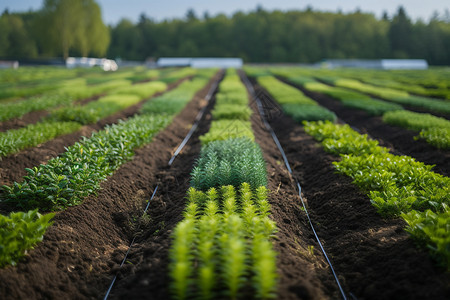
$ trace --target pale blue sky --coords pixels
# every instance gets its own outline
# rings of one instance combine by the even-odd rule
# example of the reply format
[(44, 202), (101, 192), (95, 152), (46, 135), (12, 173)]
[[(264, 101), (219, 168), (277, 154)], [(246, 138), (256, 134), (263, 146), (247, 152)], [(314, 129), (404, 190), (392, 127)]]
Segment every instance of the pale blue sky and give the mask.
[[(399, 5), (403, 5), (411, 18), (416, 19), (420, 18), (423, 20), (428, 21), (433, 12), (437, 10), (441, 14), (450, 9), (450, 1), (446, 0), (344, 0), (319, 0), (321, 1), (301, 0), (229, 0), (225, 1), (199, 0), (193, 0), (189, 1), (177, 0), (96, 0), (101, 6), (104, 21), (109, 24), (114, 24), (124, 17), (136, 22), (143, 11), (147, 16), (159, 21), (168, 18), (179, 18), (184, 16), (188, 8), (193, 8), (200, 17), (207, 10), (211, 16), (222, 12), (229, 15), (239, 10), (247, 12), (255, 9), (259, 3), (265, 9), (271, 10), (276, 9), (284, 10), (297, 9), (302, 10), (310, 4), (316, 10), (336, 11), (339, 9), (344, 12), (350, 12), (354, 11), (358, 8), (364, 12), (372, 12), (379, 18), (385, 9), (390, 16), (395, 13)], [(37, 10), (42, 6), (43, 0), (0, 0), (0, 14), (7, 7), (11, 12), (20, 11), (26, 11), (30, 9)]]

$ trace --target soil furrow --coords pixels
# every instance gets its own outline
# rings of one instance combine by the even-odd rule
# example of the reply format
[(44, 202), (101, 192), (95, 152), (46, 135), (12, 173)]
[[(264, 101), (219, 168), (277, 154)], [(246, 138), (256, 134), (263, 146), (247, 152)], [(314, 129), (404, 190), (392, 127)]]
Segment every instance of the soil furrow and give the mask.
[(277, 261), (277, 267), (279, 275), (278, 299), (339, 299), (339, 293), (331, 272), (314, 237), (305, 214), (301, 207), (301, 202), (293, 180), (284, 164), (283, 159), (272, 137), (263, 125), (255, 102), (251, 102), (251, 107), (253, 111), (252, 120), (252, 126), (255, 136), (255, 141), (261, 146), (266, 163), (269, 180), (268, 186), (271, 191), (269, 199), (272, 209), (271, 216), (277, 224), (278, 230), (274, 243), (274, 248), (278, 252)]

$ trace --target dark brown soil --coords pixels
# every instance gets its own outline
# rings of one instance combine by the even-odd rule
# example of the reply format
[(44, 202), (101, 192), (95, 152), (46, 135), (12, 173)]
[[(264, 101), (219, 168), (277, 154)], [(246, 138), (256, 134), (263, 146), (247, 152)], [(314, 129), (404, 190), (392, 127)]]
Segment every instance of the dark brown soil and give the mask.
[[(107, 125), (115, 124), (120, 120), (126, 119), (136, 114), (142, 106), (149, 99), (146, 99), (137, 104), (99, 121), (95, 124), (84, 126), (76, 132), (61, 136), (32, 148), (24, 150), (18, 153), (0, 159), (0, 185), (9, 185), (21, 181), (23, 176), (27, 174), (24, 168), (31, 168), (40, 164), (43, 164), (65, 151), (65, 147), (68, 147), (74, 144), (84, 136), (89, 137), (95, 132), (102, 129)], [(153, 97), (156, 97), (176, 87), (187, 78), (186, 78), (170, 85), (166, 91), (155, 94)]]
[(294, 175), (302, 186), (312, 220), (339, 277), (347, 296), (352, 295), (358, 299), (448, 299), (450, 295), (449, 284), (450, 277), (432, 261), (426, 250), (419, 250), (403, 229), (405, 225), (403, 221), (398, 219), (383, 219), (377, 213), (367, 197), (352, 183), (350, 178), (336, 174), (332, 165), (338, 158), (324, 152), (320, 145), (304, 132), (303, 128), (286, 116), (272, 118), (271, 123), (278, 136), (293, 170)]
[(32, 124), (39, 122), (42, 118), (49, 114), (48, 113), (48, 112), (44, 110), (39, 110), (41, 111), (33, 111), (26, 114), (19, 118), (15, 118), (13, 119), (0, 122), (0, 132), (4, 132), (8, 130), (14, 129), (18, 129), (26, 126)]
[(105, 96), (104, 92), (103, 94), (97, 95), (84, 99), (76, 101), (76, 104), (84, 105), (99, 99), (100, 97)]
[[(320, 252), (309, 253), (308, 246), (316, 244), (306, 224), (305, 216), (301, 211), (299, 205), (299, 199), (289, 174), (280, 162), (279, 153), (270, 135), (265, 130), (256, 112), (252, 117), (252, 122), (257, 142), (262, 146), (269, 176), (270, 200), (272, 207), (272, 217), (277, 223), (279, 230), (274, 241), (274, 246), (278, 254), (277, 266), (279, 275), (278, 299), (318, 299), (333, 298), (337, 296), (333, 280)], [(189, 185), (189, 176), (201, 147), (198, 137), (208, 131), (211, 116), (209, 112), (190, 142), (189, 147), (175, 162), (171, 168), (163, 171), (158, 175), (162, 190), (158, 190), (157, 203), (148, 210), (152, 222), (146, 227), (147, 233), (140, 235), (138, 245), (132, 249), (128, 258), (129, 264), (121, 271), (121, 275), (116, 287), (112, 291), (111, 298), (126, 299), (139, 299), (143, 298), (158, 299), (168, 299), (170, 295), (168, 289), (170, 282), (168, 276), (168, 250), (170, 246), (170, 234), (177, 223), (182, 220), (182, 212), (185, 206), (185, 198)]]
[[(172, 152), (188, 131), (199, 109), (206, 104), (202, 98), (207, 92), (206, 87), (187, 106), (166, 129), (157, 135), (152, 143), (138, 150), (133, 160), (125, 164), (112, 176), (102, 183), (102, 187), (97, 196), (89, 196), (82, 205), (70, 208), (57, 214), (54, 225), (49, 229), (41, 243), (16, 267), (7, 267), (0, 270), (0, 295), (5, 299), (98, 299), (104, 296), (115, 270), (123, 258), (137, 227), (136, 219), (145, 225), (141, 218), (144, 202), (148, 200), (157, 183), (164, 180), (157, 197), (151, 202), (150, 211), (166, 212), (166, 205), (160, 195), (166, 195), (170, 202), (183, 202), (183, 195), (177, 193), (178, 180), (186, 182), (187, 178), (172, 176), (165, 171)], [(178, 203), (171, 207), (176, 211), (163, 213), (173, 217), (176, 222), (181, 217), (175, 212), (183, 209), (182, 203)], [(166, 228), (165, 224), (150, 222), (152, 224)], [(159, 271), (157, 277), (162, 277)], [(179, 162), (185, 161), (182, 157)], [(190, 151), (188, 146), (185, 151)], [(170, 196), (174, 192), (174, 197)]]
[(253, 110), (252, 121), (252, 126), (255, 136), (255, 141), (261, 146), (266, 163), (269, 180), (268, 186), (271, 191), (270, 198), (272, 217), (277, 224), (278, 232), (274, 241), (274, 249), (278, 252), (277, 259), (277, 269), (279, 276), (278, 299), (335, 299), (339, 298), (337, 287), (326, 262), (314, 237), (305, 214), (301, 208), (301, 201), (293, 179), (284, 164), (283, 159), (272, 137), (263, 125), (256, 107), (256, 103), (252, 102), (251, 106)]
[[(138, 299), (146, 298), (151, 299), (170, 299), (170, 294), (168, 289), (170, 281), (168, 274), (168, 267), (169, 261), (168, 254), (171, 241), (170, 236), (176, 224), (182, 220), (182, 213), (185, 207), (185, 196), (189, 187), (190, 173), (195, 160), (200, 152), (201, 145), (198, 137), (208, 131), (211, 120), (210, 113), (201, 120), (198, 129), (170, 167), (167, 165), (175, 149), (173, 145), (171, 151), (166, 151), (162, 156), (164, 163), (154, 174), (155, 178), (151, 184), (154, 188), (158, 185), (157, 192), (148, 209), (149, 222), (141, 227), (136, 243), (131, 249), (127, 262), (120, 271), (119, 278), (111, 293), (111, 299), (117, 298)], [(177, 143), (171, 143), (176, 146), (184, 137), (191, 124), (195, 114), (190, 117), (191, 122), (180, 122), (176, 125), (180, 134), (176, 137)], [(164, 143), (169, 144), (170, 140)]]
[(372, 116), (361, 110), (344, 107), (341, 102), (325, 95), (318, 93), (309, 91), (297, 85), (284, 81), (302, 90), (305, 94), (313, 99), (323, 106), (331, 110), (343, 121), (348, 124), (361, 133), (366, 133), (373, 138), (379, 140), (381, 145), (393, 149), (395, 154), (401, 154), (408, 155), (415, 158), (420, 161), (430, 165), (435, 165), (434, 171), (448, 177), (450, 173), (450, 151), (438, 149), (422, 140), (414, 140), (418, 133), (413, 131), (394, 126), (389, 125), (383, 122), (381, 117), (376, 116)]
[[(173, 123), (155, 137), (153, 142), (137, 151), (133, 160), (125, 164), (103, 184), (97, 196), (89, 196), (83, 204), (59, 213), (43, 240), (19, 266), (0, 269), (0, 294), (2, 299), (102, 299), (114, 275), (119, 271), (118, 278), (109, 298), (128, 299), (169, 299), (168, 256), (171, 231), (182, 218), (186, 192), (189, 186), (189, 175), (200, 150), (199, 136), (208, 131), (211, 118), (209, 112), (201, 122), (199, 128), (170, 168), (167, 164), (172, 154), (190, 128), (200, 108), (207, 103), (200, 98), (207, 93), (205, 88), (175, 119)], [(354, 186), (349, 178), (336, 174), (331, 163), (339, 158), (327, 153), (291, 119), (281, 114), (272, 114), (270, 121), (283, 146), (296, 178), (300, 181), (312, 220), (337, 273), (347, 295), (359, 299), (446, 299), (450, 297), (449, 276), (436, 266), (425, 251), (417, 249), (404, 230), (402, 220), (383, 220), (371, 205), (368, 198)], [(257, 142), (261, 145), (267, 165), (273, 219), (277, 222), (279, 230), (274, 240), (279, 277), (278, 299), (340, 299), (336, 284), (310, 229), (292, 178), (285, 168), (282, 158), (269, 134), (263, 126), (253, 105), (252, 125)], [(157, 185), (158, 189), (149, 207), (148, 216), (141, 218), (143, 208)], [(134, 235), (136, 241), (124, 266), (119, 270), (119, 266)]]

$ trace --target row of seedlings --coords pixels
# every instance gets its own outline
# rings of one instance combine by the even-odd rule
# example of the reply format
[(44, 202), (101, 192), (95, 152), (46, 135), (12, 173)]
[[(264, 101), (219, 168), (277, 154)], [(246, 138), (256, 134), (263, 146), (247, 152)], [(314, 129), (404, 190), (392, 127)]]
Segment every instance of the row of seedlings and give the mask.
[[(52, 213), (40, 215), (37, 210), (45, 212), (58, 211), (81, 203), (85, 197), (99, 190), (101, 183), (124, 163), (132, 158), (136, 149), (151, 142), (153, 137), (171, 123), (175, 115), (179, 113), (198, 91), (204, 87), (212, 76), (215, 70), (202, 70), (190, 81), (185, 81), (175, 89), (146, 103), (143, 107), (140, 114), (114, 125), (107, 126), (102, 130), (67, 148), (66, 152), (42, 165), (27, 170), (28, 174), (21, 183), (16, 182), (11, 186), (2, 186), (0, 202), (7, 205), (15, 210), (24, 212), (14, 212), (7, 216), (0, 215), (0, 263), (0, 267), (17, 264), (18, 260), (37, 242), (41, 240), (45, 231), (51, 224)], [(154, 105), (159, 108), (154, 110), (148, 108)], [(178, 105), (175, 110), (172, 101)]]
[(403, 105), (422, 108), (433, 112), (450, 114), (450, 104), (448, 101), (412, 95), (405, 91), (386, 87), (380, 87), (365, 83), (358, 80), (338, 77), (324, 77), (320, 76), (319, 78), (338, 87), (341, 87), (357, 91), (368, 94), (393, 102)]
[[(118, 72), (112, 75), (105, 75), (98, 77), (95, 75), (101, 75), (96, 73), (80, 74), (69, 73), (72, 77), (62, 76), (59, 78), (53, 78), (47, 79), (43, 82), (39, 81), (36, 83), (37, 87), (42, 87), (51, 86), (51, 89), (27, 97), (22, 99), (17, 99), (21, 94), (22, 86), (12, 86), (8, 85), (11, 93), (16, 92), (17, 96), (10, 99), (3, 99), (3, 108), (0, 112), (0, 121), (3, 121), (20, 117), (30, 112), (40, 110), (46, 110), (60, 106), (69, 105), (74, 102), (88, 98), (101, 95), (113, 89), (123, 86), (131, 86), (133, 77), (137, 74), (133, 71), (127, 71), (125, 72)], [(160, 72), (158, 70), (157, 74), (147, 74), (153, 78), (157, 78)]]
[[(66, 99), (66, 105), (50, 112), (42, 121), (22, 128), (9, 130), (5, 132), (0, 133), (0, 158), (40, 144), (59, 136), (77, 131), (84, 125), (95, 123), (100, 120), (151, 97), (157, 93), (162, 92), (167, 89), (167, 84), (161, 80), (137, 84), (132, 85), (130, 80), (121, 79), (103, 83), (100, 88), (97, 86), (87, 89), (88, 93), (96, 93), (100, 91), (107, 92), (107, 95), (101, 97), (97, 100), (84, 105), (80, 105), (70, 106), (69, 103), (73, 102), (72, 93), (64, 94), (66, 91), (63, 90), (61, 96), (52, 96), (52, 99)], [(169, 74), (171, 79), (176, 78), (179, 80), (183, 78), (178, 76), (185, 76), (185, 72), (179, 72), (179, 74)]]
[(301, 86), (307, 90), (314, 92), (322, 93), (340, 101), (343, 106), (363, 110), (372, 115), (377, 116), (389, 111), (402, 110), (403, 108), (399, 104), (391, 103), (373, 98), (360, 92), (354, 91), (339, 87), (335, 87), (319, 82), (309, 75), (309, 71), (305, 71), (301, 69), (291, 69), (287, 70), (281, 69), (271, 69), (272, 73), (283, 77), (295, 84)]
[(272, 76), (258, 76), (257, 79), (258, 84), (268, 91), (281, 106), (284, 112), (297, 122), (301, 122), (305, 120), (311, 121), (324, 120), (335, 122), (337, 119), (336, 115), (331, 111), (321, 106), (316, 102), (302, 93), (301, 91), (289, 85), (284, 83)]
[(174, 228), (173, 241), (170, 251), (170, 276), (172, 281), (170, 287), (173, 297), (177, 299), (214, 299), (218, 298), (241, 299), (246, 298), (266, 299), (275, 297), (277, 279), (276, 266), (276, 255), (272, 247), (271, 238), (276, 231), (276, 225), (270, 218), (270, 205), (267, 199), (268, 195), (266, 167), (259, 145), (255, 143), (250, 121), (251, 111), (248, 107), (247, 91), (234, 70), (229, 69), (216, 97), (216, 105), (212, 113), (214, 119), (209, 132), (200, 137), (202, 144), (201, 153), (191, 174), (191, 186), (187, 193), (187, 203), (184, 213), (184, 219)]
[(385, 217), (402, 217), (408, 225), (406, 229), (419, 244), (430, 251), (433, 257), (437, 259), (444, 267), (450, 270), (450, 178), (436, 173), (432, 171), (433, 166), (427, 165), (408, 156), (400, 156), (389, 153), (389, 149), (379, 146), (378, 142), (356, 132), (347, 125), (339, 125), (328, 122), (304, 122), (305, 131), (319, 141), (327, 152), (340, 156), (340, 160), (333, 163), (337, 171), (352, 178), (354, 183), (366, 193), (380, 214)]
[(0, 70), (0, 102), (3, 104), (25, 97), (30, 97), (36, 95), (46, 93), (58, 89), (60, 83), (78, 76), (83, 76), (87, 74), (86, 70), (79, 70), (50, 67), (41, 67), (37, 68), (33, 67), (22, 67), (19, 69), (4, 69)]
[[(391, 154), (387, 148), (378, 146), (378, 142), (356, 132), (347, 125), (337, 125), (324, 120), (316, 122), (303, 122), (306, 132), (322, 143), (325, 150), (336, 155), (341, 155), (341, 160), (334, 163), (337, 171), (351, 177), (357, 185), (367, 193), (372, 203), (383, 217), (402, 217), (408, 224), (407, 230), (419, 244), (431, 250), (432, 255), (448, 269), (450, 265), (450, 227), (450, 213), (449, 206), (450, 178), (432, 172), (432, 167), (419, 162), (409, 156), (399, 156)], [(282, 97), (284, 93), (271, 91), (278, 101), (277, 95)], [(391, 113), (415, 113), (403, 111)], [(270, 92), (270, 86), (266, 87)], [(418, 122), (421, 118), (416, 118)]]
[(411, 130), (420, 132), (418, 138), (425, 140), (428, 143), (440, 149), (450, 149), (450, 121), (444, 118), (438, 117), (425, 113), (419, 113), (403, 110), (405, 111), (396, 111), (388, 112), (383, 115), (383, 122), (388, 124), (405, 128)]
[(394, 71), (368, 70), (363, 71), (355, 69), (342, 69), (338, 72), (347, 78), (351, 78), (356, 79), (371, 85), (395, 89), (405, 91), (412, 95), (419, 95), (443, 99), (450, 99), (450, 88), (447, 84), (448, 71), (435, 69), (431, 72), (425, 70), (418, 72), (406, 72), (398, 70)]
[[(431, 250), (432, 255), (448, 269), (450, 268), (450, 227), (450, 213), (449, 206), (450, 178), (432, 172), (432, 167), (419, 162), (408, 156), (399, 156), (391, 154), (387, 148), (378, 146), (378, 141), (368, 139), (367, 135), (362, 135), (353, 130), (347, 125), (337, 125), (327, 120), (316, 122), (309, 122), (303, 120), (306, 132), (322, 143), (325, 150), (336, 155), (341, 155), (341, 160), (334, 163), (337, 171), (351, 177), (357, 185), (365, 191), (380, 214), (386, 217), (402, 217), (408, 224), (407, 230), (419, 244)], [(258, 76), (258, 82), (266, 88), (277, 100), (282, 98), (288, 92), (278, 91), (272, 87), (277, 85), (269, 85)], [(394, 113), (415, 113), (404, 111), (393, 112)], [(420, 115), (415, 121), (420, 122)]]
[[(422, 139), (433, 146), (442, 149), (448, 149), (450, 138), (449, 121), (443, 118), (424, 113), (417, 113), (404, 110), (398, 104), (385, 102), (380, 100), (363, 98), (368, 96), (358, 92), (345, 89), (338, 87), (333, 87), (316, 81), (310, 77), (299, 76), (287, 77), (289, 81), (302, 86), (306, 89), (311, 91), (323, 93), (339, 100), (346, 106), (364, 110), (370, 114), (375, 115), (380, 115), (385, 123), (396, 126), (400, 126), (415, 131), (419, 131), (418, 138)], [(282, 75), (288, 75), (288, 71), (283, 71)]]

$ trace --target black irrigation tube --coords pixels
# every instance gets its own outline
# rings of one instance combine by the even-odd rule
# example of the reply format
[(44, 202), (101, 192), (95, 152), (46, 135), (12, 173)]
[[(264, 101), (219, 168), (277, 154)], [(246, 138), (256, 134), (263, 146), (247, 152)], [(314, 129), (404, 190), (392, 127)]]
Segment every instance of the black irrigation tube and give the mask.
[[(200, 110), (195, 119), (193, 125), (169, 161), (168, 165), (171, 166), (173, 162), (177, 156), (190, 139), (197, 128), (207, 109), (209, 102), (217, 88), (222, 76), (221, 78), (215, 81), (209, 90), (205, 98), (207, 104)], [(107, 300), (114, 285), (117, 279), (120, 270), (125, 262), (132, 247), (135, 241), (136, 235), (132, 240), (124, 257), (119, 267), (119, 269), (116, 273), (103, 299)], [(143, 216), (147, 212), (150, 202), (154, 197), (159, 186), (158, 184), (157, 184), (151, 197), (146, 206), (145, 210), (143, 212)]]
[[(207, 103), (198, 113), (194, 121), (194, 123), (190, 130), (182, 142), (176, 150), (172, 157), (169, 161), (168, 165), (171, 166), (173, 162), (177, 156), (181, 151), (191, 137), (192, 135), (198, 127), (199, 123), (203, 116), (208, 106)], [(205, 98), (208, 104), (210, 100), (216, 89), (218, 85), (219, 81), (216, 81), (211, 87), (207, 94)]]
[(331, 269), (336, 282), (338, 286), (343, 299), (347, 300), (347, 297), (344, 292), (337, 275), (327, 254), (316, 232), (302, 196), (302, 189), (300, 183), (294, 175), (291, 168), (285, 153), (275, 133), (269, 123), (267, 122), (264, 110), (260, 99), (256, 94), (254, 89), (251, 83), (245, 74), (242, 71), (241, 77), (249, 92), (252, 98), (256, 101), (259, 113), (262, 120), (266, 128), (270, 133), (280, 152), (283, 158), (285, 164), (290, 174), (295, 181), (298, 189), (298, 193), (304, 210), (308, 219), (310, 226), (319, 245)]

